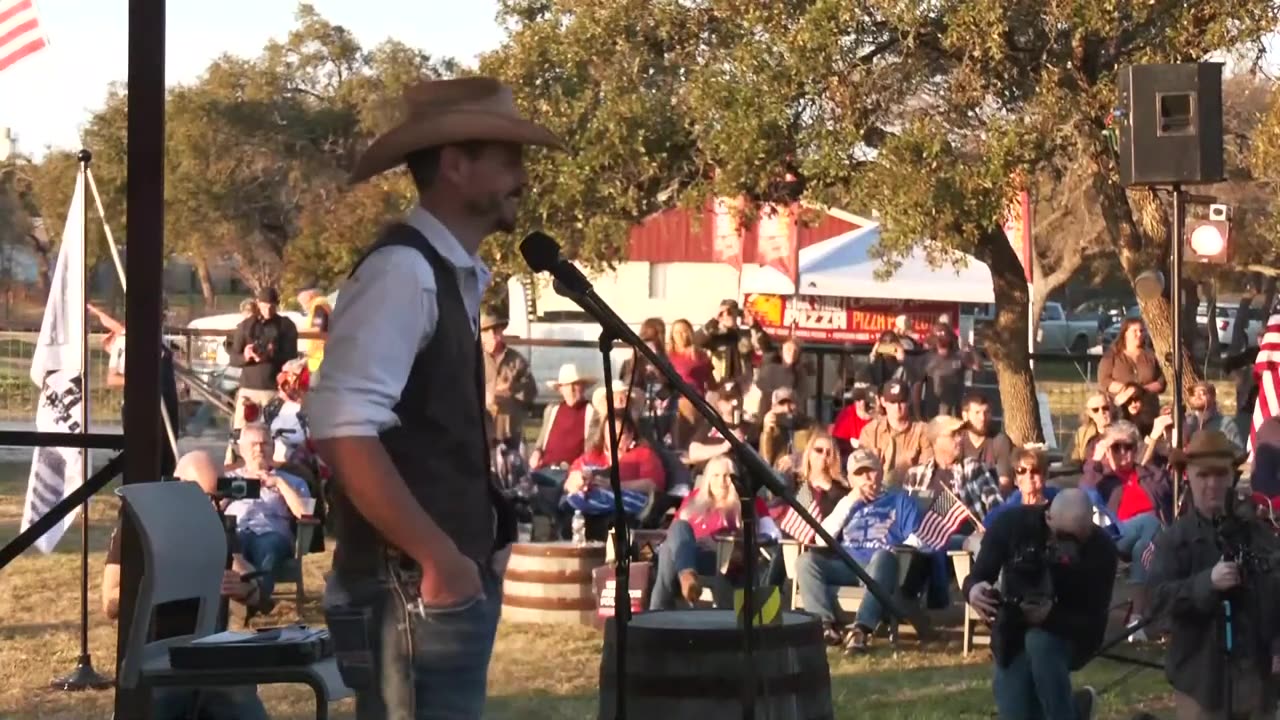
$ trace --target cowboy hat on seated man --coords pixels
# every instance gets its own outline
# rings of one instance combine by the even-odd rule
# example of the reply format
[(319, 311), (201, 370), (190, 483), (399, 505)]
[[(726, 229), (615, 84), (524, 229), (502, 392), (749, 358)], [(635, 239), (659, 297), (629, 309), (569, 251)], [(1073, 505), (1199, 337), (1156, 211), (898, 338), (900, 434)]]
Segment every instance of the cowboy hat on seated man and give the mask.
[(483, 357), (478, 337), (481, 299), (492, 275), (478, 254), (485, 236), (516, 229), (518, 204), (526, 189), (525, 145), (564, 147), (554, 132), (519, 115), (511, 90), (494, 78), (473, 77), (417, 83), (405, 90), (405, 120), (374, 141), (354, 165), (350, 180), (355, 184), (406, 165), (420, 200), (401, 222), (384, 229), (347, 279), (330, 322), (325, 359), (306, 404), (320, 456), (333, 468), (337, 550), (326, 590), (326, 615), (343, 679), (357, 694), (356, 718), (479, 718), (483, 716), (488, 666), (499, 614), (501, 576), (515, 524), (514, 515), (489, 480)]

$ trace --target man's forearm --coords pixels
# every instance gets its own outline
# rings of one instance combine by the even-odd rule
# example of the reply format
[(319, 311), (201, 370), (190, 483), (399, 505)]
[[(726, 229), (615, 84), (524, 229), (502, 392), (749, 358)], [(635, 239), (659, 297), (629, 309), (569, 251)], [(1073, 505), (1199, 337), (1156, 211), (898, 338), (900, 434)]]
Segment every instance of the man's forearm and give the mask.
[(318, 454), (332, 469), (344, 493), (360, 513), (388, 543), (398, 548), (426, 568), (439, 553), (454, 549), (453, 542), (421, 507), (407, 487), (379, 440), (374, 437), (340, 437), (316, 441)]

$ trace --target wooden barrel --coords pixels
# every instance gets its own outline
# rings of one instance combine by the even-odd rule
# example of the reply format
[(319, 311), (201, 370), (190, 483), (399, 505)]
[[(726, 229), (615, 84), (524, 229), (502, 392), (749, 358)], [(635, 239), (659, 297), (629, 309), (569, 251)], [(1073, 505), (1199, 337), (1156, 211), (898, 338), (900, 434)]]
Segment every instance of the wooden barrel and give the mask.
[[(741, 717), (744, 661), (742, 650), (742, 633), (733, 610), (690, 610), (649, 611), (635, 616), (628, 626), (625, 701), (628, 717), (670, 720), (703, 720)], [(818, 621), (803, 613), (783, 612), (779, 624), (756, 628), (752, 662), (756, 675), (755, 717), (761, 720), (825, 720), (833, 717), (827, 653)], [(601, 663), (599, 719), (610, 720), (616, 718), (617, 676), (615, 671), (616, 625), (612, 618), (608, 619)]]
[(518, 543), (513, 546), (504, 580), (502, 618), (515, 622), (592, 625), (596, 612), (596, 603), (593, 585), (592, 570), (605, 564), (605, 544), (597, 542), (581, 545), (571, 542)]

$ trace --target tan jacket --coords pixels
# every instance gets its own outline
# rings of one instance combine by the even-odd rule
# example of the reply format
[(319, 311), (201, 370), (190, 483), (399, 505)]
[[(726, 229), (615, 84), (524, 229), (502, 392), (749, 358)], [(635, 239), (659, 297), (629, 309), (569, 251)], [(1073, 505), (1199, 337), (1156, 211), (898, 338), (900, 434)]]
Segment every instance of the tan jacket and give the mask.
[(932, 447), (928, 442), (925, 422), (914, 421), (902, 432), (895, 432), (884, 417), (878, 417), (865, 426), (859, 438), (860, 446), (870, 449), (877, 454), (884, 467), (885, 481), (887, 485), (902, 485), (906, 478), (906, 473), (912, 466), (924, 464), (932, 460)]
[(537, 393), (536, 385), (527, 361), (520, 353), (509, 347), (504, 347), (497, 356), (488, 353), (484, 354), (487, 409), (494, 421), (495, 438), (504, 441), (510, 438), (522, 438), (524, 423)]

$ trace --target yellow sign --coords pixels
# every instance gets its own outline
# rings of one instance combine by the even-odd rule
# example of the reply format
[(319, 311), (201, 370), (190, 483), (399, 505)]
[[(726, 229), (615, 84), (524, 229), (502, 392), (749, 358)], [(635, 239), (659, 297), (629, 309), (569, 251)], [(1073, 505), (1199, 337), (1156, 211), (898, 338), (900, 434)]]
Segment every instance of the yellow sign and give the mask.
[[(753, 595), (753, 605), (756, 611), (755, 626), (775, 625), (781, 623), (781, 611), (782, 607), (780, 590), (778, 586), (755, 587)], [(734, 589), (734, 609), (739, 625), (745, 626), (745, 619), (743, 615), (743, 608), (746, 592), (742, 589)]]

